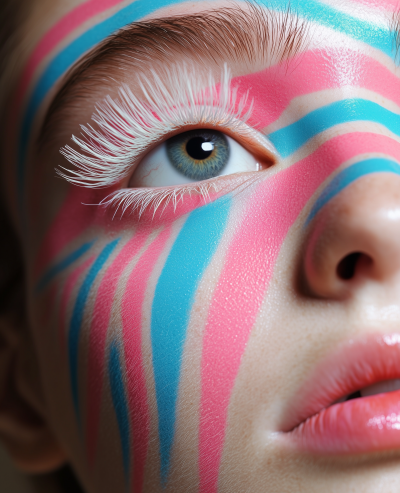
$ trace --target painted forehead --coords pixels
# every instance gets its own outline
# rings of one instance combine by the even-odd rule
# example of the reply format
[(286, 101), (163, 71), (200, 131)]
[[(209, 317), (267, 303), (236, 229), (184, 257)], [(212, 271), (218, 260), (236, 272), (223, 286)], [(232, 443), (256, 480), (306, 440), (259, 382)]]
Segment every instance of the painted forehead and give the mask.
[[(77, 60), (103, 40), (125, 26), (153, 14), (158, 10), (182, 3), (175, 0), (159, 0), (152, 2), (140, 0), (127, 4), (118, 0), (88, 0), (69, 12), (55, 24), (43, 37), (33, 51), (27, 63), (17, 90), (17, 104), (24, 101), (19, 134), (17, 183), (20, 197), (25, 187), (25, 174), (27, 151), (33, 122), (40, 107), (53, 87), (74, 64)], [(307, 1), (295, 0), (289, 3), (291, 11), (312, 22), (336, 31), (380, 51), (390, 57), (394, 57), (396, 49), (390, 26), (391, 13), (394, 8), (392, 1), (384, 2), (384, 12), (382, 13), (382, 1), (378, 12), (372, 2), (365, 6), (365, 2), (348, 2), (339, 8), (314, 0)], [(262, 3), (271, 10), (283, 12), (288, 9), (288, 0), (268, 0)], [(90, 25), (82, 34), (82, 25)], [(65, 46), (65, 39), (74, 39)], [(49, 60), (43, 67), (43, 60)], [(359, 12), (367, 13), (360, 17)]]

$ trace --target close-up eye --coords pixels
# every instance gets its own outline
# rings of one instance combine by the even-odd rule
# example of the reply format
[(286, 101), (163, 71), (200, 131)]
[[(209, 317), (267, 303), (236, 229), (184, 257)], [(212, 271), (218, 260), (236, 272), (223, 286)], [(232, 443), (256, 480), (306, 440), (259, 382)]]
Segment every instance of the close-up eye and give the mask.
[(261, 169), (257, 159), (235, 140), (220, 131), (211, 129), (196, 129), (177, 134), (159, 145), (146, 155), (137, 167), (129, 182), (129, 187), (162, 187), (197, 182), (235, 173), (257, 171)]

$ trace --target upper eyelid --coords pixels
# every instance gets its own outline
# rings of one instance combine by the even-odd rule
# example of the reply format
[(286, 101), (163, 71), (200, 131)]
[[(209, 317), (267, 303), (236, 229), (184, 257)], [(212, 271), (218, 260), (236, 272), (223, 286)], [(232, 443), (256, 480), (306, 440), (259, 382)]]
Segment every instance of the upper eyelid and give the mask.
[(128, 87), (123, 87), (120, 92), (120, 101), (108, 98), (99, 106), (93, 118), (101, 129), (97, 131), (90, 126), (82, 127), (86, 135), (81, 138), (73, 137), (74, 142), (81, 148), (81, 153), (66, 145), (59, 151), (79, 170), (57, 169), (58, 174), (71, 183), (92, 188), (106, 187), (115, 183), (128, 174), (135, 159), (149, 150), (150, 146), (174, 131), (190, 124), (197, 125), (211, 125), (229, 128), (245, 138), (250, 139), (272, 160), (275, 153), (272, 145), (256, 131), (246, 124), (251, 112), (252, 106), (246, 93), (238, 100), (236, 91), (231, 86), (230, 72), (225, 64), (218, 89), (210, 73), (207, 80), (193, 68), (185, 65), (175, 67), (164, 73), (166, 85), (157, 74), (153, 73), (154, 80), (143, 79), (139, 82), (146, 100), (139, 100)]
[[(135, 170), (135, 164), (139, 165), (142, 160), (153, 150), (158, 146), (164, 144), (168, 139), (185, 131), (197, 129), (208, 129), (221, 131), (238, 142), (246, 149), (264, 162), (270, 161), (271, 165), (277, 161), (278, 155), (273, 145), (257, 130), (249, 126), (248, 125), (246, 135), (242, 133), (236, 133), (229, 128), (221, 125), (215, 126), (208, 125), (206, 123), (191, 127), (185, 126), (177, 129), (171, 133), (166, 134), (147, 148), (142, 154), (137, 156), (136, 163), (132, 163), (132, 172)], [(129, 180), (128, 176), (125, 180)]]
[[(282, 12), (270, 10), (258, 4), (245, 4), (213, 9), (195, 14), (173, 16), (132, 23), (106, 39), (75, 63), (65, 75), (65, 82), (55, 96), (48, 109), (38, 137), (38, 149), (54, 141), (54, 132), (59, 133), (60, 122), (71, 116), (76, 103), (92, 97), (91, 88), (104, 85), (105, 81), (113, 84), (115, 79), (126, 75), (127, 63), (134, 73), (151, 68), (158, 59), (162, 66), (175, 62), (182, 54), (204, 66), (219, 60), (227, 60), (231, 63), (246, 62), (251, 73), (253, 67), (290, 59), (307, 46), (311, 39), (310, 24), (289, 9)], [(92, 82), (88, 87), (87, 80)]]

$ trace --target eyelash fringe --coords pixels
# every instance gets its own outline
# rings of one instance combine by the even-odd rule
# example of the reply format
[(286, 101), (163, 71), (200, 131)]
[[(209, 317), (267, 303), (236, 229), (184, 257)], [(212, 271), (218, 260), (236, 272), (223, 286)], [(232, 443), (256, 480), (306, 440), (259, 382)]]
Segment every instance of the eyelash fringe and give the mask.
[[(226, 63), (222, 71), (219, 89), (211, 74), (207, 78), (199, 76), (193, 68), (183, 63), (164, 70), (163, 77), (166, 83), (162, 81), (160, 76), (152, 69), (152, 82), (145, 76), (139, 77), (139, 85), (143, 95), (142, 100), (133, 94), (130, 88), (125, 84), (120, 88), (118, 98), (114, 100), (109, 96), (96, 106), (92, 119), (98, 125), (98, 131), (90, 125), (82, 126), (81, 138), (72, 135), (72, 140), (80, 150), (80, 152), (67, 145), (60, 149), (61, 153), (76, 169), (69, 169), (62, 167), (56, 170), (57, 174), (72, 184), (89, 188), (101, 188), (111, 186), (131, 173), (136, 159), (152, 145), (161, 141), (162, 137), (188, 125), (210, 125), (228, 129), (245, 136), (250, 132), (246, 123), (251, 114), (253, 104), (248, 102), (248, 92), (238, 100), (236, 88), (231, 88), (231, 75)], [(143, 210), (143, 205), (135, 205), (135, 197), (148, 205), (160, 203), (160, 189), (125, 189), (113, 194), (102, 201), (103, 205), (114, 203), (118, 194), (125, 199), (121, 209), (126, 210), (128, 203)], [(193, 190), (200, 185), (186, 186), (167, 196), (176, 204), (183, 195), (180, 190)]]
[(205, 204), (211, 201), (210, 192), (220, 192), (225, 187), (217, 181), (210, 181), (171, 188), (147, 188), (127, 189), (116, 191), (105, 198), (98, 204), (107, 207), (115, 207), (114, 218), (120, 210), (122, 218), (128, 210), (130, 214), (137, 212), (140, 219), (144, 212), (151, 208), (153, 211), (153, 218), (161, 206), (161, 216), (168, 204), (172, 203), (174, 212), (180, 202), (183, 202), (184, 198), (195, 193), (200, 195)]

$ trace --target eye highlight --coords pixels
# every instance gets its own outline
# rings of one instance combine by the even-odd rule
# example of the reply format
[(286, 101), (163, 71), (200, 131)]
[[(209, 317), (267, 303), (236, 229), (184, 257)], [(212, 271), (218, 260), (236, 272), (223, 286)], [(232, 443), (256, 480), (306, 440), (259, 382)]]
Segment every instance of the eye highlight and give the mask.
[(194, 180), (204, 180), (218, 176), (226, 166), (230, 156), (230, 147), (226, 137), (221, 132), (204, 130), (198, 131), (194, 131), (186, 132), (173, 137), (166, 142), (167, 155), (171, 164), (183, 175)]
[(184, 132), (174, 136), (158, 146), (145, 157), (136, 169), (129, 183), (129, 187), (162, 187), (196, 182), (240, 172), (253, 171), (258, 171), (260, 167), (255, 157), (251, 154), (232, 138), (217, 130), (202, 129)]
[(217, 195), (238, 189), (239, 183), (247, 182), (249, 178), (244, 172), (260, 171), (276, 163), (278, 158), (275, 148), (260, 132), (247, 123), (251, 115), (253, 104), (248, 91), (244, 92), (232, 86), (230, 71), (225, 64), (221, 74), (220, 82), (216, 83), (211, 73), (207, 76), (184, 64), (163, 69), (162, 76), (152, 71), (150, 80), (143, 75), (138, 76), (139, 97), (126, 85), (122, 85), (115, 100), (108, 96), (98, 104), (92, 118), (95, 125), (81, 125), (81, 137), (72, 136), (74, 148), (67, 145), (59, 150), (71, 166), (57, 168), (57, 174), (72, 184), (94, 189), (113, 186), (118, 188), (102, 200), (99, 205), (113, 208), (122, 214), (138, 212), (139, 217), (150, 208), (155, 212), (161, 207), (162, 212), (170, 203), (174, 208), (187, 197), (200, 196), (205, 204)]

